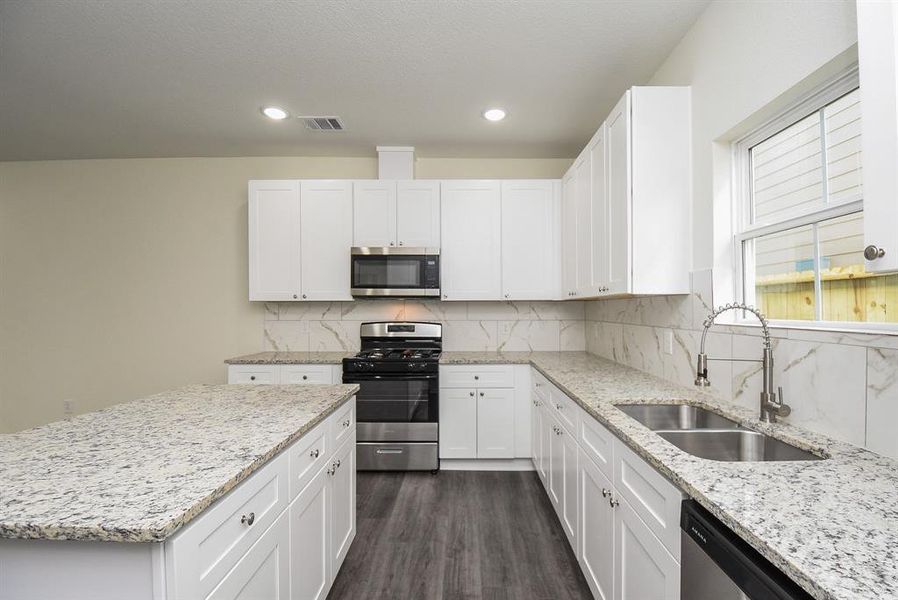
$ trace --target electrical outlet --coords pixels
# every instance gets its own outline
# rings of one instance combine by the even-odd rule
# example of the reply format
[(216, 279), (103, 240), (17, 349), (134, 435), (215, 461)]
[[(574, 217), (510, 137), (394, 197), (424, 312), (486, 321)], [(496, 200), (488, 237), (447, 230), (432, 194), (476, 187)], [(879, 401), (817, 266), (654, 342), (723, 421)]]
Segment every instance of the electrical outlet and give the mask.
[(663, 336), (663, 352), (668, 355), (672, 355), (673, 351), (673, 332), (670, 330), (665, 330)]
[(63, 399), (63, 413), (66, 420), (70, 420), (74, 414), (74, 400), (70, 399)]

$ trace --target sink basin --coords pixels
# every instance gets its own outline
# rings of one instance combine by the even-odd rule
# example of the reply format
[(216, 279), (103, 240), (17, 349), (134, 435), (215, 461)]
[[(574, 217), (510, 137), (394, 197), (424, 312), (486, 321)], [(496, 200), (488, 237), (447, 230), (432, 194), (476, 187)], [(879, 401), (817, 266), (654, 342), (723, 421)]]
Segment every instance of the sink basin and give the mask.
[(740, 429), (687, 430), (657, 431), (660, 436), (687, 453), (706, 459), (722, 461), (798, 461), (821, 460), (821, 458), (811, 453), (774, 438), (758, 432)]
[(726, 429), (739, 427), (738, 423), (703, 408), (681, 404), (642, 404), (638, 405), (617, 405), (616, 407), (653, 431), (662, 430)]

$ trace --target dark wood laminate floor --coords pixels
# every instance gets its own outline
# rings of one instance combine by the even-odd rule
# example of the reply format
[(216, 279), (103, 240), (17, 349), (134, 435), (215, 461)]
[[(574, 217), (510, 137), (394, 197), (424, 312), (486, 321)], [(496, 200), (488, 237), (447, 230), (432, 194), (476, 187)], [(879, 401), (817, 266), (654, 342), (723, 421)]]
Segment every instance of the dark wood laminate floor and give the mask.
[(479, 472), (443, 471), (436, 475), (425, 473), (358, 473), (357, 534), (329, 595), (329, 600), (429, 600), (433, 599), (460, 600), (558, 600), (591, 598), (590, 592), (551, 505), (535, 472)]

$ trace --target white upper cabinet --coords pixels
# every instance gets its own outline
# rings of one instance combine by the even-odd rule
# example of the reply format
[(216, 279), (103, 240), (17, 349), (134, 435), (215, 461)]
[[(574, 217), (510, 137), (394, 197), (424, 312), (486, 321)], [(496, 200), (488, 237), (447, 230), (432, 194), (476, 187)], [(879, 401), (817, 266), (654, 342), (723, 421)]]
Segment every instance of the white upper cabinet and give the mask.
[(576, 226), (576, 216), (577, 182), (575, 169), (571, 168), (562, 181), (562, 198), (561, 251), (562, 255), (561, 262), (562, 291), (560, 299), (570, 299), (576, 294), (577, 251)]
[(440, 243), (440, 190), (438, 181), (407, 181), (367, 180), (353, 182), (353, 246), (364, 247), (369, 246), (382, 247), (397, 246), (438, 248)]
[(249, 300), (254, 301), (274, 301), (298, 299), (301, 292), (300, 231), (300, 195), (299, 182), (294, 180), (260, 180), (249, 182), (248, 206), (249, 238)]
[(436, 248), (440, 247), (440, 181), (428, 180), (402, 181), (397, 182), (396, 207), (396, 242), (399, 246), (414, 247)]
[(500, 213), (500, 183), (494, 180), (472, 181), (442, 181), (441, 188), (441, 287), (443, 300), (497, 300), (501, 298), (501, 273), (500, 236), (501, 232)]
[(396, 242), (397, 220), (397, 186), (395, 181), (387, 181), (371, 180), (371, 181), (354, 181), (352, 202), (353, 206), (353, 246), (362, 247), (379, 247), (394, 246)]
[(864, 196), (864, 237), (869, 255), (865, 256), (865, 269), (869, 272), (885, 272), (898, 271), (898, 159), (898, 5), (894, 2), (878, 2), (870, 0), (858, 0), (857, 5), (858, 45), (862, 118), (863, 180)]
[(523, 180), (519, 181), (503, 181), (501, 185), (501, 220), (502, 298), (506, 300), (543, 300), (557, 298), (559, 291), (559, 238), (558, 234), (560, 210), (558, 181), (550, 180)]
[[(561, 297), (597, 297), (614, 295), (688, 294), (692, 252), (691, 223), (691, 99), (689, 87), (634, 87), (624, 95), (566, 175), (563, 193), (564, 220), (563, 237), (567, 239), (573, 226), (576, 234), (576, 264), (572, 290)], [(571, 270), (571, 259), (565, 250), (565, 273)]]
[(302, 300), (352, 300), (350, 292), (350, 250), (353, 242), (352, 219), (353, 210), (351, 182), (336, 180), (303, 180), (300, 185), (301, 197), (301, 234)]

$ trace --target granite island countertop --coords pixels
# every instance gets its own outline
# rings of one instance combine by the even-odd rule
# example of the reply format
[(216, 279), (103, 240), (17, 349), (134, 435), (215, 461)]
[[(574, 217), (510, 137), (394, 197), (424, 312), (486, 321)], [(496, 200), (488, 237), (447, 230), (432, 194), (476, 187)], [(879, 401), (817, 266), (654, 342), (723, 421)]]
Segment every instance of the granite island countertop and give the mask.
[(358, 385), (193, 385), (17, 433), (0, 435), (0, 538), (112, 541), (117, 542), (162, 542), (351, 398), (358, 389)]

